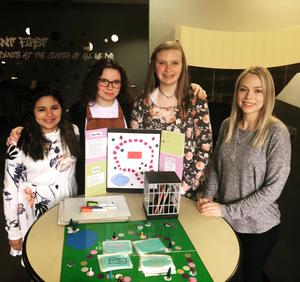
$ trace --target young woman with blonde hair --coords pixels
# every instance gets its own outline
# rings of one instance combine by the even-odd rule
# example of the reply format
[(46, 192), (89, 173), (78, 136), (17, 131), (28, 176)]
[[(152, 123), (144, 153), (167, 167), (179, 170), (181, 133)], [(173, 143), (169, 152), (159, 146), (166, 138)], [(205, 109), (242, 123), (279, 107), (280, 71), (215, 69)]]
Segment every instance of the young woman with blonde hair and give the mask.
[(221, 216), (229, 222), (239, 237), (241, 245), (242, 262), (237, 275), (237, 281), (251, 281), (256, 282), (265, 281), (264, 266), (269, 255), (277, 239), (280, 221), (280, 213), (277, 201), (283, 189), (289, 174), (290, 168), (291, 149), (289, 132), (284, 124), (272, 114), (275, 101), (275, 90), (273, 80), (269, 71), (263, 67), (256, 66), (243, 71), (237, 79), (230, 117), (225, 120), (221, 125), (219, 137), (209, 168), (207, 183), (202, 196), (197, 204), (200, 213), (206, 216)]

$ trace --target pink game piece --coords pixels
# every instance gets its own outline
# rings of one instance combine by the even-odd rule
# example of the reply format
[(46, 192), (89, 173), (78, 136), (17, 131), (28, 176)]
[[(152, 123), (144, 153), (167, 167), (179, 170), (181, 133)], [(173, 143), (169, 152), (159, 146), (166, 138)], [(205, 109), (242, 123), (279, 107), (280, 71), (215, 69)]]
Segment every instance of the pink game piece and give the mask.
[(95, 255), (99, 252), (98, 251), (94, 249), (95, 250), (91, 250), (90, 253), (90, 254)]

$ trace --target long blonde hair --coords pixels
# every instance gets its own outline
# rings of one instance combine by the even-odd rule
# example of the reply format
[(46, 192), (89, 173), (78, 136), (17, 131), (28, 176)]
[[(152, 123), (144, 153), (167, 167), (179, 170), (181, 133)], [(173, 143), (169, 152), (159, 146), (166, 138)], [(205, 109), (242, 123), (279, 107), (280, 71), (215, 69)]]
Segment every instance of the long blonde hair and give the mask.
[(227, 132), (225, 139), (225, 143), (231, 143), (232, 140), (235, 133), (238, 128), (239, 123), (243, 117), (243, 113), (241, 109), (237, 104), (237, 95), (239, 88), (241, 80), (248, 74), (253, 74), (258, 76), (262, 84), (262, 89), (264, 97), (264, 104), (261, 110), (260, 109), (259, 120), (257, 126), (255, 129), (256, 131), (253, 141), (252, 146), (256, 148), (261, 147), (264, 143), (267, 137), (269, 127), (271, 123), (277, 122), (283, 126), (283, 123), (273, 115), (273, 111), (275, 103), (275, 91), (274, 82), (272, 77), (270, 73), (266, 68), (259, 66), (253, 66), (243, 71), (239, 76), (236, 81), (235, 88), (230, 116), (227, 121), (229, 124)]
[(156, 57), (159, 52), (165, 50), (178, 50), (181, 52), (182, 60), (182, 68), (180, 76), (178, 80), (177, 85), (175, 92), (176, 97), (178, 102), (178, 108), (183, 111), (187, 103), (188, 91), (190, 88), (186, 57), (183, 49), (179, 41), (167, 41), (161, 44), (160, 44), (153, 50), (148, 68), (148, 71), (145, 84), (145, 90), (144, 95), (146, 96), (153, 92), (155, 88), (159, 86), (159, 80), (157, 77), (155, 70)]

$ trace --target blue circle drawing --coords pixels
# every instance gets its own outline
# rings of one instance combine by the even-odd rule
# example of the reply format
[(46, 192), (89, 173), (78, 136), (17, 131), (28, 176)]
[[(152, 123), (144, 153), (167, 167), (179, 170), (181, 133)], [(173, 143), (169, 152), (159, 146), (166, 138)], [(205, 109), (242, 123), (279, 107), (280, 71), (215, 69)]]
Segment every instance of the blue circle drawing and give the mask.
[(128, 184), (129, 182), (129, 177), (125, 176), (121, 173), (118, 174), (113, 176), (112, 176), (111, 180), (114, 185), (120, 186), (124, 186)]

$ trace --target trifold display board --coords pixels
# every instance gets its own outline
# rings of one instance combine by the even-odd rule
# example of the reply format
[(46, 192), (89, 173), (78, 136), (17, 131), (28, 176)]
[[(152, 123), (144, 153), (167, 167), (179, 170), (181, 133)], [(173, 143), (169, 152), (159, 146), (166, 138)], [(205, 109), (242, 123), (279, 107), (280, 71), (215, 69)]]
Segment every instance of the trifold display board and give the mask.
[(144, 185), (144, 175), (146, 171), (175, 171), (179, 178), (182, 178), (183, 165), (184, 145), (185, 137), (182, 133), (159, 130), (144, 130), (122, 129), (99, 129), (95, 130), (86, 131), (86, 158), (85, 181), (85, 195), (89, 197), (99, 195), (105, 192), (142, 192)]

